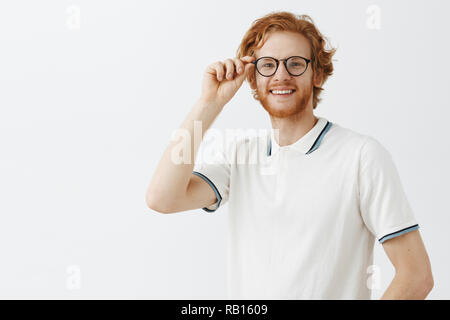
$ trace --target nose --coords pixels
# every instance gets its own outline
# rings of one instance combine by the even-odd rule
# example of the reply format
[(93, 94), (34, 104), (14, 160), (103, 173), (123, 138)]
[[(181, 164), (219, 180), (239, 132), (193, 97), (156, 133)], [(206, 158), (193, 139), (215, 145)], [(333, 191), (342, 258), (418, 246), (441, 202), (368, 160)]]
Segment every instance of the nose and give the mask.
[(279, 64), (278, 68), (275, 73), (273, 77), (274, 77), (273, 81), (281, 81), (288, 80), (292, 79), (292, 76), (289, 74), (283, 61), (280, 61)]

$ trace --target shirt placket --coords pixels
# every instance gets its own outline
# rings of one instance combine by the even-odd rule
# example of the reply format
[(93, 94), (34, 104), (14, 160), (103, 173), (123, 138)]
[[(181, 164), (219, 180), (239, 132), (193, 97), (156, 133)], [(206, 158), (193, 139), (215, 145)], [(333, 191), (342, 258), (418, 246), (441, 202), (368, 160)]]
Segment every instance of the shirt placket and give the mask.
[(285, 191), (284, 189), (286, 184), (286, 173), (287, 175), (286, 168), (287, 156), (286, 151), (288, 151), (284, 149), (280, 149), (278, 153), (277, 170), (276, 180), (275, 193), (275, 201), (278, 203), (282, 202)]

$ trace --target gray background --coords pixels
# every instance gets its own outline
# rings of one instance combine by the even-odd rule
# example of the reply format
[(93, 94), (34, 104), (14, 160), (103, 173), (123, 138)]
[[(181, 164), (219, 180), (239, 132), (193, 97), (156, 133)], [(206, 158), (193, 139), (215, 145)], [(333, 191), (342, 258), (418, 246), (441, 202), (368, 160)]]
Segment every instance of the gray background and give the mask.
[[(311, 15), (320, 30), (338, 50), (335, 56), (335, 73), (326, 83), (322, 101), (315, 113), (358, 132), (374, 136), (390, 151), (398, 168), (406, 193), (420, 225), (420, 230), (431, 259), (435, 283), (430, 299), (450, 299), (448, 182), (450, 157), (447, 127), (449, 113), (448, 12), (450, 4), (445, 1), (276, 1), (205, 1), (2, 1), (0, 9), (0, 298), (86, 298), (213, 299), (226, 297), (226, 206), (209, 216), (200, 209), (169, 215), (158, 214), (145, 206), (145, 191), (155, 168), (173, 132), (181, 123), (199, 96), (202, 76), (207, 64), (234, 56), (243, 35), (254, 20), (273, 10), (286, 10)], [(251, 96), (248, 84), (244, 84), (212, 126), (219, 128), (269, 128), (270, 124), (267, 114)], [(375, 261), (378, 283), (372, 297), (380, 297), (393, 277), (394, 270), (381, 246), (376, 244)], [(379, 17), (379, 29), (372, 22)]]

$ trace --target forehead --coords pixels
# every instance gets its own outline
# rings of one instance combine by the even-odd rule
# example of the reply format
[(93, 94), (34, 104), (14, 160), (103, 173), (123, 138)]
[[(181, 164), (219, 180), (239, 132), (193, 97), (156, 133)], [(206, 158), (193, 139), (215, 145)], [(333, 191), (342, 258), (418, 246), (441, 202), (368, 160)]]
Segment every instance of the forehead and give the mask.
[(259, 49), (255, 51), (256, 57), (269, 56), (279, 59), (286, 58), (292, 56), (297, 56), (299, 55), (310, 59), (310, 46), (309, 42), (307, 38), (301, 34), (289, 31), (275, 31), (267, 34), (266, 33), (264, 45)]

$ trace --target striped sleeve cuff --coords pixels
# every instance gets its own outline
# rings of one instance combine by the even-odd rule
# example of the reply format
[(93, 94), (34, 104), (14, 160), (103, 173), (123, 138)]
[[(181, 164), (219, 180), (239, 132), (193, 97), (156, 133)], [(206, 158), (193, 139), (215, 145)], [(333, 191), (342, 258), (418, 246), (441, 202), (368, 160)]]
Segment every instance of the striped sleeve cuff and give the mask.
[(382, 237), (378, 240), (381, 244), (382, 243), (388, 240), (412, 231), (419, 229), (419, 225), (417, 224), (411, 226), (400, 230), (386, 235)]
[(207, 212), (212, 212), (216, 211), (219, 207), (222, 200), (222, 198), (217, 188), (211, 180), (201, 173), (196, 171), (193, 171), (192, 173), (198, 176), (208, 183), (216, 194), (217, 202), (214, 204), (212, 204), (216, 207), (214, 209), (210, 209), (207, 207), (203, 207), (202, 209)]

